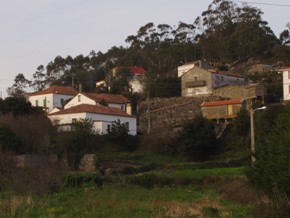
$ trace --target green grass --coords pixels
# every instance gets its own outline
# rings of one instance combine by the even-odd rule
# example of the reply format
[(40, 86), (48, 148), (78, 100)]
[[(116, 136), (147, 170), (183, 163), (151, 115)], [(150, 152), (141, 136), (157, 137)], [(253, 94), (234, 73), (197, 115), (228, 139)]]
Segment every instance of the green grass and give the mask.
[(159, 165), (168, 164), (168, 163), (175, 164), (176, 164), (187, 161), (183, 158), (175, 157), (168, 155), (163, 155), (155, 152), (145, 151), (136, 151), (132, 153), (128, 152), (114, 152), (98, 154), (100, 156), (112, 158), (112, 159), (116, 160), (132, 162), (143, 165), (141, 164), (155, 163)]
[[(46, 218), (61, 217), (66, 218), (74, 217), (78, 218), (95, 217), (111, 217), (109, 218), (133, 217), (205, 217), (205, 215), (216, 214), (220, 217), (248, 217), (242, 215), (247, 215), (250, 209), (247, 205), (239, 205), (221, 200), (213, 190), (201, 190), (190, 186), (184, 187), (178, 187), (172, 188), (168, 187), (148, 189), (130, 185), (115, 184), (106, 185), (102, 188), (95, 188), (91, 187), (74, 189), (67, 189), (58, 193), (41, 196), (33, 196), (29, 204), (25, 198), (19, 205), (14, 203), (15, 213), (14, 217), (33, 218), (37, 218), (41, 217)], [(7, 203), (7, 211), (1, 207), (0, 213), (1, 217), (13, 217), (10, 212), (9, 208), (13, 206), (12, 198), (16, 199), (21, 197), (11, 196), (11, 199), (1, 200), (0, 207)]]
[(204, 177), (215, 176), (227, 176), (225, 177), (232, 176), (244, 176), (245, 174), (245, 167), (232, 167), (230, 168), (221, 168), (201, 169), (191, 169), (162, 171), (158, 171), (157, 174), (167, 175), (167, 176), (175, 178), (179, 177), (193, 179), (200, 179)]

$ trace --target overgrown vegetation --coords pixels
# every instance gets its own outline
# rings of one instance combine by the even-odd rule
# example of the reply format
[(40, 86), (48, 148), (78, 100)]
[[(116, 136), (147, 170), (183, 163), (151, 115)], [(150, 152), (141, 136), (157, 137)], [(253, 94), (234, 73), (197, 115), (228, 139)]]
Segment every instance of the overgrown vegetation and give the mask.
[[(226, 64), (242, 62), (250, 58), (258, 59), (277, 66), (288, 65), (290, 52), (289, 43), (290, 36), (288, 29), (283, 31), (278, 39), (263, 19), (261, 10), (247, 5), (240, 6), (230, 1), (214, 0), (207, 10), (192, 24), (181, 22), (176, 26), (149, 23), (141, 27), (136, 34), (127, 37), (128, 48), (113, 47), (105, 53), (92, 51), (88, 56), (80, 55), (73, 58), (69, 56), (65, 58), (58, 56), (46, 66), (40, 65), (30, 81), (22, 74), (17, 75), (13, 84), (8, 91), (11, 96), (0, 102), (0, 215), (6, 217), (176, 217), (256, 217), (262, 214), (266, 217), (289, 217), (290, 178), (289, 157), (290, 106), (268, 106), (267, 111), (255, 114), (256, 162), (250, 167), (250, 152), (249, 115), (246, 110), (241, 110), (233, 123), (228, 125), (221, 138), (216, 139), (213, 122), (200, 117), (187, 122), (178, 130), (163, 130), (151, 131), (149, 135), (133, 136), (129, 135), (127, 126), (117, 121), (113, 124), (108, 135), (98, 135), (92, 131), (92, 124), (90, 120), (76, 121), (72, 126), (72, 131), (57, 133), (41, 108), (33, 108), (23, 97), (26, 88), (30, 86), (39, 91), (51, 85), (70, 85), (73, 77), (75, 84), (83, 84), (83, 91), (90, 92), (98, 91), (125, 94), (132, 102), (133, 110), (136, 114), (138, 101), (147, 97), (171, 97), (180, 95), (180, 81), (176, 76), (176, 68), (180, 63), (205, 59), (212, 63), (220, 70), (228, 70), (230, 65)], [(103, 79), (114, 66), (141, 66), (148, 71), (144, 96), (131, 92), (128, 81), (133, 76), (124, 70), (110, 81), (111, 89), (96, 90), (95, 81)], [(279, 102), (282, 93), (281, 84), (281, 76), (274, 72), (247, 74), (248, 81), (263, 83), (269, 91), (268, 102)], [(68, 167), (65, 162), (20, 168), (10, 154), (25, 154), (24, 153), (44, 154), (57, 153), (60, 160), (68, 160)], [(98, 170), (93, 173), (70, 172), (78, 168), (81, 158), (84, 153), (96, 153), (99, 159), (97, 163)], [(248, 178), (256, 188), (252, 187), (244, 175), (244, 167), (248, 167)]]

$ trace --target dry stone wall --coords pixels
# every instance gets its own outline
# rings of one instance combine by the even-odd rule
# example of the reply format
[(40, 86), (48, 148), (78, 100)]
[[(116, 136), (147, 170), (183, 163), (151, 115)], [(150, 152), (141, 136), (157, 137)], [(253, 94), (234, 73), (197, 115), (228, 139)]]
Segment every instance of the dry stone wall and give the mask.
[(149, 101), (145, 101), (140, 104), (138, 109), (139, 117), (139, 125), (138, 127), (140, 132), (146, 133), (150, 124), (150, 129), (177, 128), (181, 126), (187, 120), (192, 119), (198, 115), (201, 115), (201, 111), (200, 104), (204, 101), (215, 101), (222, 100), (222, 98), (217, 96), (212, 96), (210, 97), (202, 97), (198, 98), (192, 97), (185, 97), (163, 98), (154, 98)]

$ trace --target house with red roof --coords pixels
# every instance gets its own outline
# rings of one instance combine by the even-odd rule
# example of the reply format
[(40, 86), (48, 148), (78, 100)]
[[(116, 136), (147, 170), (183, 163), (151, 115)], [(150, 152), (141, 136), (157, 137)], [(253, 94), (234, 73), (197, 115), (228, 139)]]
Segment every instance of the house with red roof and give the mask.
[(283, 85), (283, 102), (285, 103), (289, 103), (290, 101), (290, 66), (288, 67), (286, 67), (279, 70), (280, 73), (282, 73)]
[(121, 123), (125, 123), (128, 129), (128, 133), (132, 135), (136, 135), (137, 131), (136, 117), (129, 114), (122, 110), (118, 108), (99, 105), (84, 104), (77, 105), (58, 110), (58, 111), (48, 114), (48, 118), (52, 121), (53, 124), (58, 126), (60, 131), (70, 131), (71, 125), (74, 121), (81, 120), (89, 120), (93, 122), (94, 132), (101, 134), (107, 134), (112, 125), (114, 121), (120, 120)]
[[(106, 82), (112, 78), (116, 78), (118, 75), (118, 73), (126, 72), (130, 72), (131, 74), (129, 80), (129, 84), (131, 89), (133, 93), (142, 93), (144, 89), (144, 84), (146, 77), (146, 72), (143, 68), (135, 66), (118, 66), (114, 68), (107, 74), (107, 75), (105, 80), (97, 81), (96, 84), (97, 88), (99, 86), (108, 86), (108, 82)], [(109, 89), (111, 88), (109, 87), (108, 87)]]
[(53, 86), (49, 88), (41, 91), (32, 93), (27, 97), (33, 106), (43, 107), (48, 113), (47, 115), (54, 125), (58, 126), (60, 130), (70, 130), (71, 125), (74, 121), (87, 119), (93, 122), (95, 131), (102, 134), (106, 134), (114, 121), (120, 120), (121, 123), (125, 123), (128, 126), (129, 134), (135, 135), (137, 127), (136, 121), (136, 117), (131, 115), (131, 105), (128, 99), (121, 95), (102, 94), (92, 93), (80, 93), (76, 90), (70, 87), (57, 86)]
[(78, 94), (78, 91), (70, 87), (58, 86), (53, 86), (46, 89), (32, 93), (28, 95), (28, 100), (32, 105), (33, 106), (37, 107), (42, 107), (48, 112), (52, 110), (53, 108), (60, 107), (60, 108), (64, 106), (66, 101), (73, 98), (74, 97)]
[(218, 71), (214, 70), (206, 69), (193, 65), (190, 66), (194, 66), (185, 72), (180, 73), (181, 81), (182, 97), (208, 96), (213, 94), (215, 89), (229, 85), (237, 85), (244, 84), (245, 80), (242, 76), (235, 74), (229, 71)]
[(221, 120), (229, 120), (237, 117), (237, 113), (242, 109), (240, 108), (246, 108), (246, 101), (244, 100), (226, 100), (222, 101), (218, 101), (204, 102), (201, 105), (202, 116), (208, 119), (213, 119), (218, 121)]
[(125, 97), (121, 95), (116, 95), (100, 93), (78, 93), (75, 97), (70, 100), (64, 107), (66, 109), (79, 105), (84, 104), (97, 105), (101, 105), (120, 109), (125, 112), (129, 114), (131, 114), (131, 105), (128, 99)]

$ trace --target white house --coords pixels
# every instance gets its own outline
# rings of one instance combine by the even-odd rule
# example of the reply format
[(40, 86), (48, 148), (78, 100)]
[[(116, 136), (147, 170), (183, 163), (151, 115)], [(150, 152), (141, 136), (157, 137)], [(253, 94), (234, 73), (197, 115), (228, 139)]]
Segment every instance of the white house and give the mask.
[(281, 69), (278, 71), (282, 73), (283, 81), (283, 102), (285, 103), (289, 103), (290, 101), (290, 67), (286, 67), (286, 68)]
[(103, 106), (99, 105), (83, 104), (73, 106), (69, 108), (63, 109), (53, 113), (48, 114), (48, 118), (52, 121), (52, 123), (59, 126), (61, 130), (66, 131), (70, 131), (71, 125), (74, 121), (87, 119), (93, 122), (94, 128), (95, 131), (100, 134), (107, 134), (109, 129), (110, 129), (113, 122), (118, 120), (122, 123), (126, 124), (131, 135), (136, 135), (137, 131), (136, 117), (128, 114), (124, 111), (118, 108)]
[(37, 106), (42, 107), (48, 111), (48, 112), (52, 110), (53, 108), (60, 107), (60, 108), (64, 106), (65, 102), (66, 101), (72, 98), (78, 94), (78, 91), (70, 87), (56, 86), (55, 86), (50, 87), (50, 88), (32, 93), (28, 95), (28, 100), (32, 105), (33, 106)]
[(75, 97), (68, 102), (64, 107), (66, 109), (79, 105), (83, 104), (98, 105), (104, 105), (110, 107), (121, 109), (129, 114), (131, 114), (131, 104), (130, 104), (128, 99), (125, 97), (121, 95), (103, 94), (102, 92), (101, 94), (95, 93), (78, 93)]
[(97, 81), (96, 83), (96, 87), (101, 86), (107, 86), (106, 80), (110, 80), (110, 78), (118, 76), (117, 75), (117, 73), (123, 71), (123, 70), (131, 72), (132, 76), (129, 81), (129, 84), (131, 88), (133, 93), (142, 93), (144, 89), (144, 84), (146, 77), (146, 72), (143, 68), (134, 66), (118, 66), (114, 68), (107, 74), (107, 75), (105, 80)]

